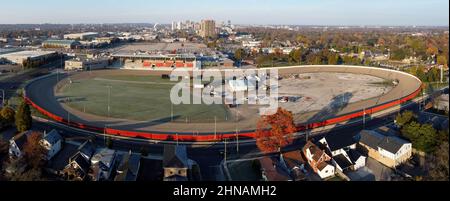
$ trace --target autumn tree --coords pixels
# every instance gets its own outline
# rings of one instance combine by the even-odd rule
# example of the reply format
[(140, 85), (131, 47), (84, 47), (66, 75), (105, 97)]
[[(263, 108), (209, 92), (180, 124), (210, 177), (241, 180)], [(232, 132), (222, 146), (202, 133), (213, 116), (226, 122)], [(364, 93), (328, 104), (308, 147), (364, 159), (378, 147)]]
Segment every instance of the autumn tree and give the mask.
[(0, 112), (0, 116), (3, 121), (7, 124), (13, 124), (14, 122), (15, 111), (10, 107), (9, 106), (5, 106), (5, 108), (4, 106)]
[(256, 143), (258, 147), (262, 152), (269, 153), (278, 151), (282, 148), (292, 143), (293, 139), (293, 135), (296, 131), (292, 113), (282, 108), (278, 108), (276, 113), (271, 115), (266, 115), (262, 116), (258, 122), (257, 126), (256, 137)]
[(43, 164), (44, 166), (46, 156), (47, 154), (47, 150), (42, 146), (40, 142), (44, 134), (40, 133), (34, 132), (27, 136), (27, 140), (24, 146), (24, 156), (25, 162), (33, 168), (38, 168), (42, 167)]

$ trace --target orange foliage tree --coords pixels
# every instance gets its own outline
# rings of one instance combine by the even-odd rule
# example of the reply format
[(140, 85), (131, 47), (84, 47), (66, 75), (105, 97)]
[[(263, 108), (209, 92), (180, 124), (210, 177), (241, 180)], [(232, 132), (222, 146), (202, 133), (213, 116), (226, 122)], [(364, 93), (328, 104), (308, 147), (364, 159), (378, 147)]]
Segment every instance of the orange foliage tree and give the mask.
[(291, 112), (286, 110), (282, 108), (278, 108), (276, 113), (272, 115), (268, 115), (262, 116), (258, 122), (257, 126), (256, 137), (256, 143), (258, 147), (261, 151), (266, 153), (270, 153), (278, 151), (282, 148), (292, 143), (293, 139), (293, 135), (296, 131), (295, 125), (293, 121), (293, 116)]
[(24, 154), (25, 160), (27, 164), (34, 168), (38, 168), (43, 166), (45, 162), (45, 158), (47, 154), (48, 151), (40, 144), (40, 142), (43, 136), (43, 134), (37, 132), (33, 132), (33, 133), (27, 136), (27, 141), (24, 146)]

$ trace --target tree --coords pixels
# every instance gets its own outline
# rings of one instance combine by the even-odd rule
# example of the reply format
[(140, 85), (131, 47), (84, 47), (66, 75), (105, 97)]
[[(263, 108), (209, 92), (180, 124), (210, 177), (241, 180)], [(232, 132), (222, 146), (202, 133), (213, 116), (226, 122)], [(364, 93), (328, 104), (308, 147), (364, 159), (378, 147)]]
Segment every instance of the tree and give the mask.
[(410, 123), (405, 125), (401, 130), (402, 135), (410, 140), (415, 148), (419, 150), (423, 151), (427, 153), (431, 153), (436, 150), (438, 143), (438, 136), (437, 131), (433, 128), (431, 124), (424, 124), (422, 125), (414, 121)]
[(261, 117), (257, 124), (256, 141), (258, 147), (262, 152), (269, 153), (278, 151), (282, 148), (292, 143), (293, 139), (293, 135), (296, 131), (295, 125), (293, 121), (293, 117), (292, 113), (282, 108), (278, 108), (276, 113), (272, 115), (266, 115)]
[(429, 177), (430, 180), (439, 181), (448, 181), (449, 179), (449, 145), (448, 141), (443, 143), (442, 143), (439, 148), (435, 153), (435, 155), (432, 160), (427, 164), (430, 164)]
[(8, 124), (13, 124), (14, 122), (15, 111), (10, 107), (6, 106), (5, 107), (4, 106), (0, 112), (0, 115), (3, 120)]
[(240, 48), (236, 50), (234, 54), (234, 56), (236, 60), (240, 61), (244, 58), (245, 52), (245, 50), (241, 48)]
[(15, 116), (15, 121), (16, 127), (19, 132), (24, 132), (30, 129), (31, 127), (32, 122), (31, 113), (29, 106), (23, 99), (20, 105)]
[(404, 111), (404, 112), (397, 116), (396, 119), (396, 124), (402, 127), (407, 124), (408, 124), (413, 121), (415, 121), (417, 117), (415, 115), (412, 111)]
[(447, 58), (445, 56), (441, 55), (440, 54), (437, 58), (437, 64), (447, 66), (448, 62), (447, 63)]
[(27, 136), (27, 140), (25, 144), (24, 145), (24, 158), (26, 163), (33, 168), (40, 168), (44, 165), (46, 157), (48, 151), (41, 145), (40, 141), (42, 140), (43, 134), (38, 132), (34, 132)]

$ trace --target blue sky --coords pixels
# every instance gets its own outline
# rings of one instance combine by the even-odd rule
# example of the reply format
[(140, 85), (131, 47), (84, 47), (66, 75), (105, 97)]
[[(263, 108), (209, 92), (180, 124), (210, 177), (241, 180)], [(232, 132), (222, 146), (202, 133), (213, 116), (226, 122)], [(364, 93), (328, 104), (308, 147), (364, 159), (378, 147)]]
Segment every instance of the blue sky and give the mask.
[(449, 0), (443, 0), (310, 0), (183, 0), (82, 0), (72, 1), (50, 0), (2, 0), (0, 7), (0, 24), (27, 23), (116, 23), (131, 22), (168, 23), (172, 21), (189, 19), (196, 20), (207, 18), (223, 21), (229, 20), (237, 24), (287, 24), (310, 25), (408, 25), (449, 26)]

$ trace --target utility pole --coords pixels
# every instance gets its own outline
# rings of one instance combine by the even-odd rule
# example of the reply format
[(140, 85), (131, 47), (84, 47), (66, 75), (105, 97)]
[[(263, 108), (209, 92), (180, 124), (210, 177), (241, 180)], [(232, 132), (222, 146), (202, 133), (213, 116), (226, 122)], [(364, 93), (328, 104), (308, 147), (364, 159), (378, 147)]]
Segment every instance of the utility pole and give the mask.
[(239, 136), (237, 128), (236, 130), (236, 149), (238, 155), (239, 153)]
[(215, 123), (214, 126), (215, 124), (214, 133), (214, 139), (217, 139), (217, 118), (215, 115), (214, 119)]
[(365, 125), (366, 119), (365, 120), (366, 116), (366, 111), (364, 107), (363, 112), (363, 129), (365, 129)]
[(226, 165), (227, 157), (227, 140), (225, 137), (225, 142), (224, 155), (224, 159)]

